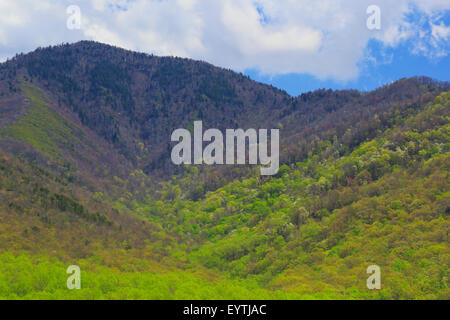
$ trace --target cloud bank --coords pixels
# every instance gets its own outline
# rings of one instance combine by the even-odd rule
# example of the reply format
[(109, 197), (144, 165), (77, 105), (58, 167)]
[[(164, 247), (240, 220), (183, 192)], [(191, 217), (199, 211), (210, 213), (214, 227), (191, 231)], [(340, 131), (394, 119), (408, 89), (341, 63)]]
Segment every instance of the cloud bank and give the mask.
[[(357, 78), (361, 70), (361, 62), (371, 60), (368, 43), (374, 40), (389, 48), (407, 44), (411, 53), (435, 59), (448, 55), (450, 44), (450, 28), (443, 17), (449, 14), (450, 4), (449, 0), (315, 0), (136, 0), (132, 1), (84, 0), (76, 1), (34, 0), (0, 0), (0, 59), (5, 59), (19, 52), (25, 52), (41, 46), (88, 39), (148, 53), (186, 57), (207, 61), (216, 65), (239, 71), (255, 69), (265, 74), (307, 73), (323, 79), (347, 80)], [(380, 7), (381, 30), (369, 30), (366, 25), (368, 17), (366, 10), (370, 4)], [(71, 4), (80, 7), (81, 19), (80, 29), (67, 29), (67, 20), (70, 16), (66, 11)]]

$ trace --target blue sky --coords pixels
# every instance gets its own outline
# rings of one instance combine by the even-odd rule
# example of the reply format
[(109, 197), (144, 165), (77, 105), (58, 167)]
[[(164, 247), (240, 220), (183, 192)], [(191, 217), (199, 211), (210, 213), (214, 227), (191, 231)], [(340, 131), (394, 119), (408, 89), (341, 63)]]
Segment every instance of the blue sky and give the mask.
[[(166, 56), (177, 56), (206, 61), (218, 66), (245, 73), (255, 80), (272, 84), (294, 95), (321, 88), (370, 90), (404, 77), (423, 75), (442, 80), (449, 80), (450, 60), (450, 0), (219, 0), (54, 0), (0, 0), (0, 62), (12, 57), (17, 53), (28, 52), (40, 47), (82, 40), (93, 40), (137, 51)], [(376, 19), (380, 22), (377, 28), (369, 28), (367, 22), (375, 17), (370, 10), (374, 5), (377, 9)]]
[[(388, 62), (383, 63), (379, 65), (372, 63), (368, 63), (362, 68), (364, 71), (357, 78), (343, 81), (332, 79), (326, 79), (322, 80), (310, 74), (298, 74), (294, 73), (283, 75), (264, 75), (255, 69), (247, 69), (243, 73), (258, 81), (272, 85), (286, 91), (290, 94), (296, 96), (302, 93), (322, 88), (340, 89), (357, 89), (363, 91), (369, 91), (384, 85), (405, 77), (422, 76), (426, 76), (443, 81), (450, 81), (450, 58), (448, 55), (443, 57), (428, 57), (411, 53), (410, 47), (407, 43), (394, 49), (387, 50), (391, 58)], [(375, 41), (371, 41), (368, 46), (376, 56), (386, 50)]]

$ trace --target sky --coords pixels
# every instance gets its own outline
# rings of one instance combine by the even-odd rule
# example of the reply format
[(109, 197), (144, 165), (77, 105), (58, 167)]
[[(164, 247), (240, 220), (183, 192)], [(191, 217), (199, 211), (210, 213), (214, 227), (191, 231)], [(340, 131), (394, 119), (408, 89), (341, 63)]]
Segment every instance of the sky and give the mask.
[(137, 51), (167, 56), (177, 56), (206, 61), (216, 65), (249, 75), (254, 80), (272, 84), (294, 95), (320, 88), (370, 90), (404, 77), (423, 75), (440, 80), (450, 81), (450, 0), (192, 0), (13, 0), (0, 0), (0, 62), (11, 58), (18, 53), (31, 51), (39, 47), (86, 40), (93, 40)]

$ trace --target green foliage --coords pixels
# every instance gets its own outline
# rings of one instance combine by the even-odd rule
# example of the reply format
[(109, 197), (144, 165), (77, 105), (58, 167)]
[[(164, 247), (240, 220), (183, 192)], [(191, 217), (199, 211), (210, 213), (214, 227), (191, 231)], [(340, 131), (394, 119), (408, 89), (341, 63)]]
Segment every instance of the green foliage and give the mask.
[(9, 136), (29, 144), (37, 149), (57, 157), (60, 157), (63, 150), (73, 150), (74, 146), (83, 142), (86, 143), (86, 139), (83, 135), (82, 131), (73, 124), (64, 118), (48, 105), (48, 100), (43, 91), (29, 83), (23, 81), (22, 89), (28, 99), (30, 106), (23, 117), (0, 132), (0, 137)]
[[(448, 128), (449, 94), (444, 94), (438, 99), (443, 105), (430, 104), (425, 111), (406, 120), (403, 126), (395, 128), (378, 138), (362, 144), (347, 156), (335, 158), (331, 157), (321, 162), (316, 156), (298, 164), (294, 171), (284, 166), (282, 173), (265, 182), (250, 179), (232, 183), (209, 194), (203, 200), (185, 201), (180, 198), (156, 203), (147, 218), (157, 221), (189, 242), (193, 239), (198, 243), (188, 255), (188, 260), (236, 278), (252, 279), (266, 288), (277, 288), (302, 294), (333, 292), (345, 292), (345, 296), (356, 298), (403, 299), (422, 298), (431, 299), (448, 298), (447, 276), (450, 253), (446, 241), (449, 224), (448, 169), (450, 154), (442, 146), (449, 141)], [(369, 292), (365, 286), (365, 268), (372, 263), (379, 264), (383, 272), (384, 289), (379, 292)], [(425, 270), (434, 270), (431, 277)], [(159, 212), (156, 217), (151, 212)], [(166, 188), (176, 187), (169, 184)], [(176, 223), (170, 223), (175, 217)]]
[[(449, 170), (450, 164), (450, 94), (444, 92), (431, 101), (443, 88), (423, 79), (404, 80), (366, 95), (351, 91), (320, 90), (294, 98), (230, 72), (219, 72), (209, 65), (191, 63), (181, 59), (155, 58), (109, 49), (90, 43), (79, 43), (73, 51), (69, 46), (39, 50), (34, 54), (43, 64), (34, 63), (33, 57), (23, 57), (11, 63), (19, 75), (28, 71), (32, 80), (21, 80), (20, 92), (29, 102), (29, 109), (0, 130), (0, 299), (437, 299), (449, 299), (448, 276), (450, 257), (448, 238), (450, 206)], [(171, 176), (158, 166), (165, 162), (171, 127), (187, 125), (199, 116), (212, 127), (244, 124), (250, 126), (268, 127), (275, 123), (282, 128), (282, 165), (276, 177), (260, 177), (257, 167), (184, 167), (179, 174)], [(82, 290), (66, 289), (66, 266), (78, 264), (82, 271)], [(368, 290), (366, 267), (372, 264), (380, 265), (382, 274), (382, 290)], [(159, 168), (164, 175), (161, 181), (154, 174)], [(69, 119), (77, 116), (82, 124), (77, 125)], [(18, 93), (11, 81), (9, 91)]]
[(56, 260), (41, 256), (31, 256), (27, 254), (13, 255), (9, 253), (0, 254), (0, 299), (49, 299), (53, 300), (66, 299), (181, 299), (186, 300), (209, 299), (298, 299), (310, 297), (279, 291), (272, 291), (256, 288), (249, 282), (234, 281), (222, 279), (207, 280), (196, 274), (189, 272), (179, 272), (157, 273), (149, 271), (145, 272), (120, 272), (111, 268), (93, 265), (90, 261), (79, 261), (81, 272), (81, 290), (69, 290), (66, 286), (66, 282), (69, 275), (65, 273), (68, 265)]

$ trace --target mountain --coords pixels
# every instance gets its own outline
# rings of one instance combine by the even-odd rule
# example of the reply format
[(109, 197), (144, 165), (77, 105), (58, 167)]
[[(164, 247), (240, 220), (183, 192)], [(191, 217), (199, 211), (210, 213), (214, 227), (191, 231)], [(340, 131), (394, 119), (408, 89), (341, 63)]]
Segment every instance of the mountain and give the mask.
[[(253, 81), (246, 76), (199, 61), (142, 54), (90, 41), (38, 49), (0, 64), (0, 269), (0, 297), (17, 298), (272, 298), (348, 298), (433, 299), (450, 297), (447, 282), (450, 251), (448, 246), (449, 206), (449, 84), (422, 77), (402, 79), (371, 92), (320, 90), (293, 97), (276, 88)], [(170, 159), (170, 134), (177, 128), (192, 129), (194, 120), (201, 120), (205, 128), (279, 128), (281, 168), (275, 177), (262, 177), (254, 166), (175, 166)], [(65, 265), (78, 264), (83, 271), (85, 289), (75, 292), (65, 289)], [(379, 265), (383, 273), (384, 289), (371, 291), (365, 287), (366, 269), (371, 264)], [(140, 285), (136, 279), (146, 279)]]

